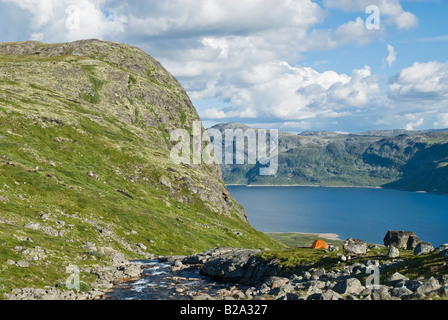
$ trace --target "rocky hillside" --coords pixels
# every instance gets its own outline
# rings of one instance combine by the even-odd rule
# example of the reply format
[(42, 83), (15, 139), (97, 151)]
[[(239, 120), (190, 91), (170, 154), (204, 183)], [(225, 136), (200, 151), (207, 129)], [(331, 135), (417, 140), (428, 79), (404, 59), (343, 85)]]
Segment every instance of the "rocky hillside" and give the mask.
[[(276, 176), (259, 176), (258, 165), (222, 165), (224, 181), (229, 184), (259, 184), (286, 185), (290, 184), (309, 185), (342, 186), (381, 186), (398, 189), (444, 193), (448, 192), (448, 131), (421, 131), (389, 130), (385, 131), (371, 131), (359, 134), (341, 134), (323, 131), (315, 132), (305, 132), (299, 135), (282, 132), (279, 133), (279, 169)], [(227, 129), (240, 129), (245, 130), (251, 128), (235, 123), (217, 125), (213, 128), (223, 132)]]
[(191, 130), (192, 124), (199, 117), (184, 89), (157, 61), (139, 49), (125, 45), (93, 40), (62, 44), (45, 44), (37, 42), (5, 43), (0, 45), (0, 296), (12, 288), (53, 286), (66, 278), (66, 266), (74, 264), (80, 267), (82, 280), (88, 283), (95, 278), (88, 270), (90, 266), (105, 264), (112, 259), (110, 253), (123, 252), (128, 259), (145, 258), (161, 254), (187, 254), (217, 246), (258, 247), (280, 246), (276, 242), (251, 228), (243, 208), (231, 197), (222, 180), (219, 166), (175, 165), (170, 159), (170, 131), (181, 128)]

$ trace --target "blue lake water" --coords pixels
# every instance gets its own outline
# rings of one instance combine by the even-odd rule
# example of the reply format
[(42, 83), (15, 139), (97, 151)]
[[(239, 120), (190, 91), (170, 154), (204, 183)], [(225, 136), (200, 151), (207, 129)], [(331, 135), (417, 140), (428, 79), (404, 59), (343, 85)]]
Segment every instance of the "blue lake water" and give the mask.
[(261, 232), (294, 232), (317, 233), (335, 233), (339, 235), (340, 239), (355, 238), (374, 243), (383, 244), (383, 240), (388, 230), (405, 231), (413, 231), (424, 241), (431, 242), (435, 247), (448, 242), (448, 196), (444, 195), (420, 193), (381, 189), (355, 188), (295, 187), (260, 187), (228, 186), (229, 190), (235, 199), (245, 208), (252, 226)]

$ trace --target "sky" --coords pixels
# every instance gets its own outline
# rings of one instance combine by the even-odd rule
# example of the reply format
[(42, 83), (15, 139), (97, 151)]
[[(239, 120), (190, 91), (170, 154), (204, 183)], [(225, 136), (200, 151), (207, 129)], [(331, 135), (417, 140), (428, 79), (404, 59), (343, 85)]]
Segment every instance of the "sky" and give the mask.
[(205, 127), (224, 122), (239, 122), (261, 128), (295, 132), (322, 130), (341, 132), (360, 132), (377, 129), (398, 129), (419, 130), (448, 128), (448, 1), (438, 0), (188, 0), (0, 0), (0, 42), (36, 40), (48, 43), (68, 42), (83, 39), (98, 39), (129, 44), (140, 48), (161, 62), (164, 67), (174, 75), (186, 90), (197, 109)]

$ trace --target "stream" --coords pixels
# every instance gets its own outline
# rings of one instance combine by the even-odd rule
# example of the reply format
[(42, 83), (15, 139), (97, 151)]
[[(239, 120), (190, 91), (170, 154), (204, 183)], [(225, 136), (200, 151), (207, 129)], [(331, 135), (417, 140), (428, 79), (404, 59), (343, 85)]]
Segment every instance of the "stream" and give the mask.
[(141, 278), (137, 281), (116, 285), (111, 292), (106, 295), (106, 300), (192, 300), (194, 296), (199, 297), (202, 293), (215, 298), (219, 298), (236, 294), (248, 288), (244, 286), (225, 283), (220, 283), (201, 275), (198, 267), (192, 267), (174, 272), (170, 271), (174, 263), (163, 263), (156, 260), (133, 261), (133, 263), (142, 264), (143, 272)]

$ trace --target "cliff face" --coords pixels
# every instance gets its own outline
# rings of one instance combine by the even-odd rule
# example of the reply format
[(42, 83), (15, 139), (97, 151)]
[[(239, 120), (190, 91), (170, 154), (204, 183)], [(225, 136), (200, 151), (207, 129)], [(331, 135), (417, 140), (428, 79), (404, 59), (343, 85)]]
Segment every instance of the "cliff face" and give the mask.
[[(88, 40), (62, 44), (45, 44), (37, 42), (5, 43), (0, 45), (0, 239), (3, 251), (0, 257), (0, 266), (24, 257), (17, 247), (28, 248), (41, 247), (45, 252), (46, 259), (36, 259), (34, 271), (45, 280), (47, 272), (54, 278), (63, 263), (102, 259), (101, 254), (91, 256), (84, 251), (86, 244), (120, 250), (132, 258), (147, 257), (152, 254), (189, 253), (221, 245), (250, 247), (269, 246), (275, 243), (249, 226), (244, 209), (231, 197), (222, 180), (219, 165), (175, 165), (170, 158), (170, 150), (175, 142), (170, 141), (170, 132), (175, 129), (185, 129), (191, 132), (193, 124), (199, 117), (184, 89), (157, 61), (139, 49), (125, 45), (95, 40)], [(40, 270), (46, 264), (46, 273)]]

